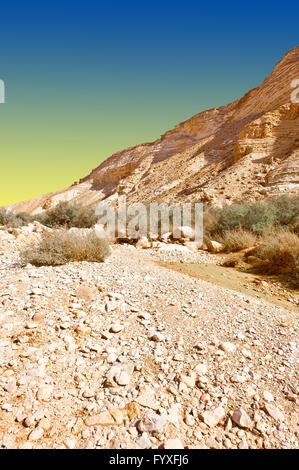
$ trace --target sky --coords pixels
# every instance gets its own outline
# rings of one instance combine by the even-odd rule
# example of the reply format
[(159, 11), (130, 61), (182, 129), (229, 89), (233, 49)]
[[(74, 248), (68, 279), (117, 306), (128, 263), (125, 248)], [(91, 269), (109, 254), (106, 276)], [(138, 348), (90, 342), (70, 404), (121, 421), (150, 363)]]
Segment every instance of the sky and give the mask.
[(206, 109), (223, 105), (241, 97), (252, 88), (260, 84), (286, 52), (298, 45), (299, 1), (239, 1), (154, 1), (149, 2), (121, 1), (108, 2), (96, 1), (19, 1), (1, 2), (0, 55), (0, 78), (5, 84), (5, 103), (0, 105), (0, 206), (29, 199), (45, 193), (65, 188), (87, 174), (112, 154), (127, 147), (154, 140), (177, 124)]

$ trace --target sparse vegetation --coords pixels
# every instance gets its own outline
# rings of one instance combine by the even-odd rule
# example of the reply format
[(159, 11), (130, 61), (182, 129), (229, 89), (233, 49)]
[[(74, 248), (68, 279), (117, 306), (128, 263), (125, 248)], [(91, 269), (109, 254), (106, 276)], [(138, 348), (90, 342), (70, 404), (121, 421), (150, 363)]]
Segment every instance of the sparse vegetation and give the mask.
[(87, 206), (73, 205), (66, 202), (62, 202), (38, 216), (38, 220), (43, 224), (50, 227), (64, 227), (68, 228), (72, 227), (83, 228), (90, 228), (96, 224), (97, 219), (94, 208)]
[[(248, 254), (251, 258), (244, 256), (246, 260), (254, 261), (254, 268), (256, 272), (272, 275), (285, 275), (293, 285), (299, 286), (299, 196), (284, 196), (269, 198), (263, 201), (251, 203), (247, 202), (237, 203), (219, 208), (205, 208), (204, 227), (205, 238), (211, 238), (222, 243), (224, 252), (236, 252), (248, 248), (255, 247)], [(238, 262), (234, 259), (225, 261), (227, 266), (235, 266)]]
[[(0, 225), (3, 225), (9, 227), (17, 227), (25, 225), (29, 222), (27, 221), (25, 222), (23, 213), (19, 215), (15, 215), (11, 212), (8, 211), (4, 209), (0, 209)], [(30, 222), (32, 217), (28, 214), (25, 215), (28, 216), (28, 221), (30, 217)]]
[(287, 231), (283, 231), (272, 234), (266, 234), (260, 242), (260, 244), (249, 254), (257, 259), (256, 267), (258, 271), (270, 274), (288, 274), (291, 278), (299, 283), (299, 238), (297, 234)]
[(74, 261), (79, 261), (102, 262), (110, 255), (110, 248), (108, 242), (104, 239), (98, 238), (93, 231), (87, 232), (70, 232), (63, 229), (44, 233), (40, 241), (37, 245), (30, 248), (22, 252), (21, 256), (24, 262), (39, 266), (49, 266), (62, 265)]
[(298, 232), (299, 228), (299, 196), (294, 196), (284, 195), (284, 196), (269, 198), (264, 200), (251, 203), (246, 201), (225, 206), (221, 208), (206, 208), (204, 221), (205, 223), (205, 235), (209, 237), (219, 237), (223, 236), (225, 232), (238, 229), (242, 229), (261, 236), (265, 231), (289, 230)]
[(252, 247), (256, 245), (258, 241), (258, 237), (252, 232), (240, 228), (234, 230), (226, 231), (219, 241), (221, 242), (224, 248), (224, 251), (231, 252), (235, 252)]
[(34, 221), (38, 221), (44, 225), (55, 228), (60, 227), (69, 228), (73, 227), (82, 228), (90, 228), (97, 223), (97, 219), (94, 208), (88, 206), (74, 205), (67, 202), (62, 202), (54, 207), (40, 214), (33, 215), (23, 212), (16, 214), (10, 212), (3, 209), (0, 210), (0, 225), (4, 225), (8, 227), (18, 227), (26, 225)]

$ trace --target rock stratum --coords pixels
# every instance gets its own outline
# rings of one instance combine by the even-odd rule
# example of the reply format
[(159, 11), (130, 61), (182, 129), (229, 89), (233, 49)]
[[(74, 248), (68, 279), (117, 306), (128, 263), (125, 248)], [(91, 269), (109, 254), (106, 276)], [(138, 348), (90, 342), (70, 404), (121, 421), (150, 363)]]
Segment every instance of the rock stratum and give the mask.
[(114, 154), (88, 175), (64, 190), (44, 195), (35, 199), (12, 205), (8, 208), (15, 212), (24, 211), (35, 213), (54, 206), (62, 200), (85, 205), (94, 205), (104, 199), (117, 199), (119, 195), (126, 195), (129, 202), (151, 202), (159, 200), (174, 202), (201, 201), (220, 204), (237, 199), (256, 199), (274, 194), (298, 192), (299, 182), (299, 104), (290, 99), (294, 90), (291, 86), (293, 80), (299, 79), (299, 45), (289, 51), (260, 86), (250, 91), (240, 99), (227, 105), (202, 112), (181, 123), (152, 143), (141, 144)]

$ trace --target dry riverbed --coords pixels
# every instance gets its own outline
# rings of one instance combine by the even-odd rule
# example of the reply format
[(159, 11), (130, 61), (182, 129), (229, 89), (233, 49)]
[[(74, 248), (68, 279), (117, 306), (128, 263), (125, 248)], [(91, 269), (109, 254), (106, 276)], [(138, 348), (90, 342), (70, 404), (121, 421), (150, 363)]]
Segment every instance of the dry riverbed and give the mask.
[[(266, 298), (253, 296), (246, 290), (237, 291), (229, 284), (204, 280), (199, 268), (191, 267), (192, 263), (209, 264), (209, 255), (198, 253), (159, 254), (151, 250), (138, 250), (131, 246), (113, 245), (111, 255), (105, 263), (73, 263), (57, 267), (22, 267), (18, 255), (18, 243), (8, 235), (1, 240), (0, 272), (0, 444), (2, 448), (285, 448), (298, 448), (297, 314), (295, 310), (268, 302)], [(160, 263), (188, 262), (178, 270)]]

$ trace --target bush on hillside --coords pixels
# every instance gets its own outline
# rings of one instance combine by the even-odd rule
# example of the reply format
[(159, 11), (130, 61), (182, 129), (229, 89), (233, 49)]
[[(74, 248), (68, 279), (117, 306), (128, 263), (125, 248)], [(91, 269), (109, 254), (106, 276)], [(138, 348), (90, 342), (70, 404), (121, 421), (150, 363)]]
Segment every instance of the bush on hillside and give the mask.
[(75, 205), (70, 204), (67, 202), (62, 202), (57, 205), (39, 216), (38, 220), (43, 224), (50, 227), (64, 227), (68, 228), (72, 227), (83, 228), (90, 228), (96, 224), (97, 220), (94, 208), (89, 207), (85, 206)]

